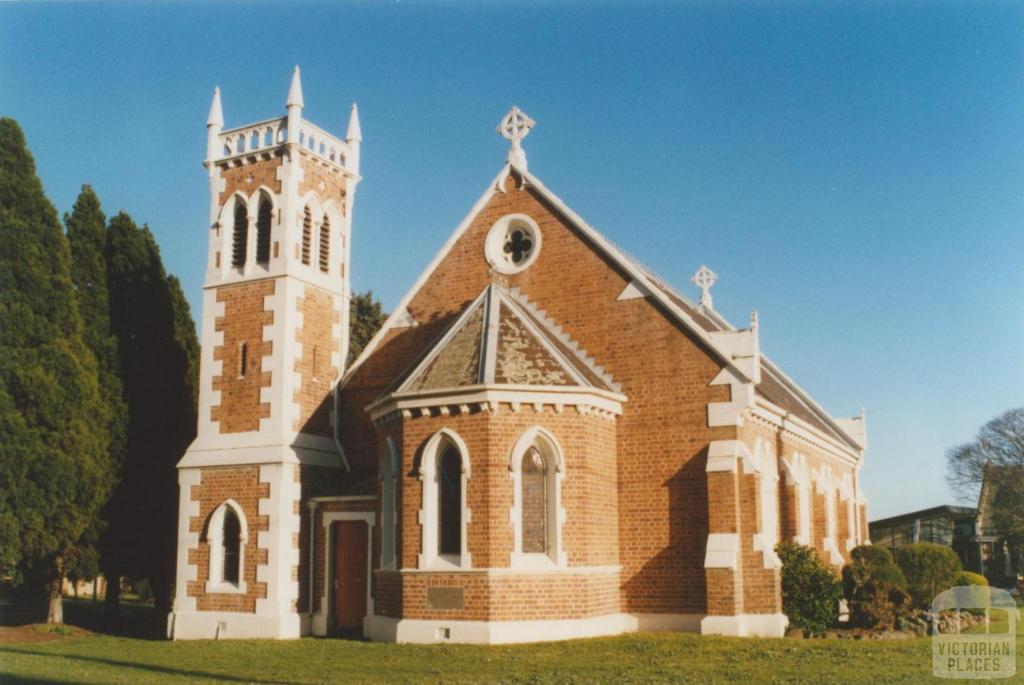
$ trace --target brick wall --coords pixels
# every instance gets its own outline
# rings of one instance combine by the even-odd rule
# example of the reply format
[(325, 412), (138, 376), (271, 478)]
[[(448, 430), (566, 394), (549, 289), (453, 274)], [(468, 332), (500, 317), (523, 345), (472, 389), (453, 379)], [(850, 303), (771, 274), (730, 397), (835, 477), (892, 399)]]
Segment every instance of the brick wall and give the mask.
[(323, 202), (334, 200), (339, 206), (343, 217), (347, 214), (346, 200), (347, 190), (347, 181), (343, 174), (335, 169), (321, 162), (316, 158), (304, 152), (300, 152), (300, 160), (303, 171), (303, 177), (299, 187), (299, 196), (303, 196), (308, 192), (315, 192)]
[[(629, 280), (590, 248), (574, 230), (528, 188), (519, 190), (510, 178), (505, 193), (495, 195), (411, 301), (408, 309), (420, 325), (390, 332), (373, 356), (348, 380), (343, 397), (343, 431), (349, 456), (369, 469), (375, 459), (374, 430), (362, 408), (384, 390), (399, 370), (405, 368), (491, 280), (483, 249), (484, 237), (493, 223), (506, 213), (523, 212), (537, 220), (543, 235), (543, 246), (534, 264), (524, 272), (507, 278), (509, 287), (517, 287), (542, 308), (621, 383), (629, 400), (618, 423), (618, 534), (621, 544), (623, 611), (701, 613), (705, 608), (705, 579), (702, 564), (707, 533), (706, 446), (710, 440), (731, 437), (729, 429), (707, 428), (706, 403), (729, 399), (727, 386), (707, 386), (721, 368), (698, 342), (648, 300), (616, 300)], [(409, 523), (412, 507), (406, 506), (402, 523)], [(402, 546), (409, 553), (408, 540)]]
[(335, 296), (307, 283), (303, 297), (298, 300), (298, 311), (302, 316), (302, 326), (295, 330), (295, 340), (301, 344), (301, 355), (295, 362), (294, 369), (300, 376), (300, 385), (294, 392), (294, 400), (299, 406), (300, 414), (294, 425), (295, 430), (323, 436), (331, 436), (333, 432), (330, 421), (333, 402), (331, 394), (332, 384), (339, 370), (332, 360), (332, 355), (340, 352), (340, 342), (332, 333), (333, 326), (341, 322), (341, 313), (334, 308)]
[[(275, 293), (275, 280), (260, 280), (217, 288), (217, 301), (224, 304), (224, 315), (215, 320), (215, 330), (223, 333), (223, 344), (214, 348), (212, 359), (222, 361), (222, 374), (212, 378), (212, 389), (220, 392), (220, 403), (211, 407), (211, 420), (219, 423), (219, 433), (233, 433), (259, 430), (260, 418), (270, 418), (271, 404), (261, 402), (260, 390), (271, 385), (271, 373), (262, 371), (262, 360), (273, 353), (272, 342), (264, 340), (264, 326), (274, 324), (274, 312), (265, 309), (264, 298)], [(246, 370), (242, 376), (241, 362), (243, 342), (245, 344)]]
[[(199, 547), (188, 551), (188, 563), (197, 567), (196, 581), (190, 581), (187, 586), (188, 596), (197, 598), (197, 609), (201, 611), (214, 611), (255, 612), (256, 599), (267, 597), (266, 583), (257, 582), (257, 565), (267, 564), (267, 550), (258, 547), (259, 532), (269, 530), (269, 517), (259, 515), (259, 499), (269, 497), (269, 484), (259, 483), (259, 466), (241, 466), (202, 469), (200, 484), (192, 487), (191, 500), (199, 502), (199, 516), (189, 518), (189, 530), (200, 535)], [(240, 577), (246, 584), (246, 593), (206, 593), (206, 584), (210, 575), (210, 553), (208, 523), (213, 512), (228, 499), (233, 499), (241, 508), (245, 516), (249, 536), (244, 547), (243, 566), (240, 570)]]
[(277, 177), (278, 169), (282, 164), (283, 158), (278, 155), (270, 159), (248, 162), (241, 166), (221, 166), (221, 176), (225, 183), (217, 201), (221, 207), (233, 193), (239, 192), (247, 197), (262, 185), (270, 188), (276, 195), (281, 193), (281, 184)]

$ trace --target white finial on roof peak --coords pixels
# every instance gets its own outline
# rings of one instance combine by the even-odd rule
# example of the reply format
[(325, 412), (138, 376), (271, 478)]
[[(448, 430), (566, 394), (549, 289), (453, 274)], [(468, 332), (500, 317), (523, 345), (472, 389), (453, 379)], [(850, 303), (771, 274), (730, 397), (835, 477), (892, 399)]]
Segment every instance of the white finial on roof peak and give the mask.
[(525, 152), (520, 144), (536, 123), (517, 107), (513, 106), (511, 110), (505, 116), (497, 128), (499, 134), (511, 142), (511, 146), (508, 156), (508, 162), (523, 170), (527, 170), (527, 161)]
[(303, 97), (301, 83), (300, 69), (297, 64), (294, 69), (286, 104), (287, 107), (296, 106), (300, 108), (304, 107)]
[(699, 304), (708, 309), (713, 309), (713, 302), (710, 290), (719, 277), (705, 265), (701, 266), (691, 279), (693, 283), (700, 287), (702, 291)]

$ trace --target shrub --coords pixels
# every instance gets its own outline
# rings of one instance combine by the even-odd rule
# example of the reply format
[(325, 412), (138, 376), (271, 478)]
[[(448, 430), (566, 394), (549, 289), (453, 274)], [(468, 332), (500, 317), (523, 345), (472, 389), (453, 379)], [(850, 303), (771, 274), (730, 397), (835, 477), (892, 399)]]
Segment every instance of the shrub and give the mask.
[(975, 573), (967, 571), (962, 571), (957, 577), (955, 582), (956, 586), (988, 586), (989, 584), (987, 579), (985, 576)]
[(951, 548), (933, 543), (922, 542), (896, 548), (895, 559), (907, 579), (907, 590), (910, 594), (913, 606), (920, 609), (928, 609), (933, 599), (942, 592), (955, 586), (962, 569), (960, 560)]
[(820, 634), (837, 621), (839, 613), (839, 603), (842, 596), (842, 586), (835, 574), (823, 563), (813, 548), (792, 543), (780, 543), (776, 549), (782, 562), (781, 578), (783, 609), (792, 626), (802, 630), (805, 636)]
[(901, 570), (895, 563), (889, 551), (881, 547), (863, 545), (853, 549), (851, 553), (851, 563), (844, 567), (842, 575), (844, 594), (848, 601), (851, 625), (869, 627), (878, 626), (893, 627), (897, 618), (907, 613), (911, 601), (905, 590), (907, 582)]

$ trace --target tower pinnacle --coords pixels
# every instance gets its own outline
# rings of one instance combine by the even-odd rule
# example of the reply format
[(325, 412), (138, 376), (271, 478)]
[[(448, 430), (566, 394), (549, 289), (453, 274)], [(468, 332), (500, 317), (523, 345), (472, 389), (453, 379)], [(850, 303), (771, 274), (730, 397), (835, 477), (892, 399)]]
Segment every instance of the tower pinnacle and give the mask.
[(300, 73), (300, 69), (297, 64), (294, 69), (289, 91), (286, 106), (290, 108), (296, 106), (300, 108), (304, 107)]

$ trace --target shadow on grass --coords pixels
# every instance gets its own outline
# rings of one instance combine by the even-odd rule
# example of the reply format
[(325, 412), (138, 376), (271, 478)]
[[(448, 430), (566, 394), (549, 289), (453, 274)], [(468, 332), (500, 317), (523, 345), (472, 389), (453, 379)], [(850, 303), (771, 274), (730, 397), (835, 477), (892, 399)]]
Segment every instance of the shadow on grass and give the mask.
[(118, 616), (112, 617), (104, 616), (104, 603), (83, 599), (70, 599), (66, 598), (63, 603), (64, 619), (65, 624), (79, 627), (94, 633), (148, 640), (159, 640), (166, 639), (166, 627), (161, 625), (151, 605), (128, 602), (121, 602)]
[[(191, 681), (199, 679), (223, 682), (252, 683), (273, 683), (283, 685), (301, 685), (301, 683), (276, 679), (272, 680), (255, 680), (249, 677), (238, 677), (229, 675), (171, 668), (150, 664), (74, 654), (37, 651), (32, 649), (0, 647), (0, 655), (24, 655), (50, 659), (58, 658), (64, 660), (86, 662), (121, 669), (128, 669), (156, 675), (181, 677)], [(52, 682), (70, 683), (76, 682), (65, 678), (59, 680), (47, 680), (36, 677), (25, 679), (0, 669), (0, 683), (21, 682), (43, 683)]]

